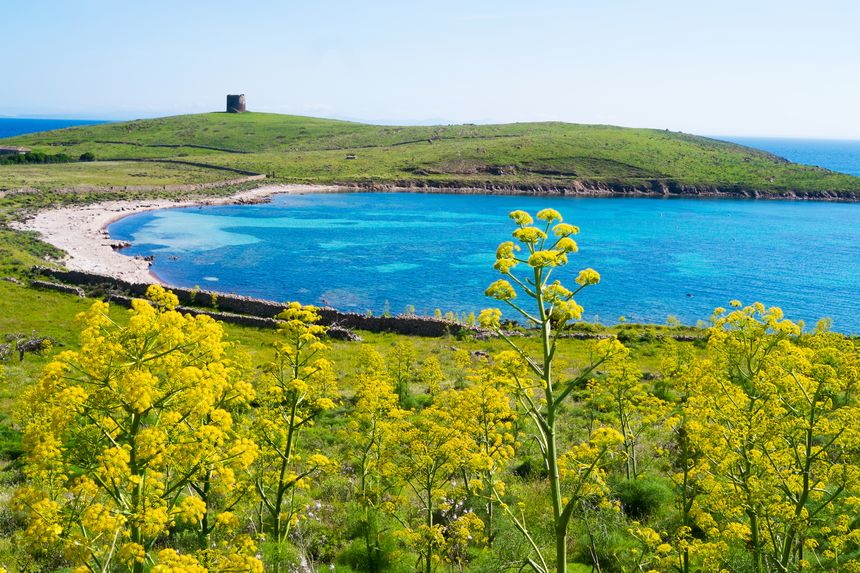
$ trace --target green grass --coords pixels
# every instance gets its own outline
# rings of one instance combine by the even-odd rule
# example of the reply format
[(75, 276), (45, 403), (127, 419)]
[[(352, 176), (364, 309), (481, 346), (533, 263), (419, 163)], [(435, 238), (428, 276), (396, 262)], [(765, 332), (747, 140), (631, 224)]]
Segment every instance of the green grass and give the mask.
[[(4, 144), (21, 145), (51, 153), (63, 152), (73, 156), (92, 151), (99, 160), (130, 158), (178, 158), (273, 174), (280, 181), (318, 183), (395, 183), (572, 187), (578, 182), (590, 185), (628, 186), (652, 189), (662, 185), (680, 192), (691, 190), (809, 195), (857, 195), (860, 191), (860, 178), (813, 167), (797, 165), (761, 151), (717, 140), (669, 131), (558, 123), (534, 123), (408, 127), (380, 126), (296, 116), (258, 113), (233, 114), (212, 113), (78, 127), (1, 140)], [(189, 146), (204, 146), (234, 151), (219, 151)], [(21, 168), (11, 165), (11, 173)]]
[[(89, 307), (93, 301), (66, 294), (39, 290), (0, 280), (0, 343), (8, 334), (37, 332), (41, 336), (50, 336), (56, 340), (56, 346), (45, 356), (27, 354), (21, 363), (15, 356), (0, 364), (0, 460), (15, 455), (18, 439), (10, 420), (12, 404), (23, 387), (35, 381), (44, 365), (58, 352), (79, 347), (80, 340), (75, 316)], [(385, 355), (397, 341), (410, 341), (421, 359), (435, 355), (451, 381), (455, 379), (457, 368), (453, 360), (453, 348), (461, 348), (493, 354), (509, 348), (502, 339), (477, 340), (471, 339), (410, 337), (388, 333), (374, 333), (359, 331), (362, 340)], [(258, 365), (272, 358), (271, 343), (276, 337), (274, 330), (225, 324), (224, 328), (228, 339), (249, 355), (252, 363)], [(356, 370), (359, 343), (333, 341), (331, 354), (339, 380), (348, 380)], [(646, 337), (644, 342), (627, 342), (632, 355), (644, 372), (656, 372), (659, 368), (661, 342), (653, 337)], [(588, 361), (591, 341), (562, 339), (559, 344), (562, 370), (575, 371)], [(111, 304), (111, 318), (121, 325), (126, 321), (128, 310)], [(538, 352), (541, 344), (534, 336), (519, 340), (530, 352)], [(644, 327), (627, 326), (605, 329), (612, 333)], [(342, 390), (347, 397), (352, 396), (352, 388), (343, 385)], [(412, 392), (422, 394), (426, 388), (415, 387)], [(655, 331), (655, 327), (648, 327), (649, 332)]]
[(33, 188), (43, 190), (51, 190), (68, 187), (79, 188), (83, 186), (101, 187), (120, 186), (155, 186), (208, 183), (238, 177), (235, 173), (192, 166), (166, 163), (102, 161), (92, 162), (16, 165), (0, 165), (0, 189)]

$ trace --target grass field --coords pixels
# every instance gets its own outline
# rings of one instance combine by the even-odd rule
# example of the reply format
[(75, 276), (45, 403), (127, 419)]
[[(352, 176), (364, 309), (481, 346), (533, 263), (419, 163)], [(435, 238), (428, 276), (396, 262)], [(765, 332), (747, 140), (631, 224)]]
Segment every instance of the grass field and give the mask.
[(92, 163), (86, 162), (47, 164), (9, 165), (0, 165), (0, 189), (33, 188), (43, 190), (51, 190), (70, 187), (92, 186), (96, 187), (127, 186), (155, 186), (210, 183), (237, 176), (230, 172), (203, 168), (194, 166), (165, 163), (142, 162), (101, 161)]
[[(13, 400), (25, 385), (33, 382), (53, 354), (80, 345), (79, 325), (75, 323), (75, 316), (88, 308), (93, 301), (66, 294), (39, 290), (0, 280), (0, 343), (8, 335), (18, 333), (29, 334), (34, 331), (43, 336), (51, 336), (57, 343), (46, 356), (28, 355), (20, 363), (15, 356), (5, 363), (0, 362), (3, 382), (0, 386), (0, 459), (16, 456), (18, 444), (9, 417)], [(452, 347), (494, 353), (507, 349), (507, 343), (497, 338), (487, 340), (409, 337), (388, 333), (358, 332), (364, 341), (384, 354), (397, 342), (407, 340), (414, 346), (419, 357), (436, 356), (449, 378), (453, 378), (457, 369), (453, 361)], [(273, 330), (225, 324), (224, 327), (230, 340), (250, 355), (253, 363), (258, 364), (271, 358), (271, 343), (275, 335)], [(645, 341), (628, 343), (640, 367), (647, 372), (655, 371), (660, 365), (658, 328), (633, 326), (610, 327), (606, 332), (635, 334), (636, 338), (644, 335)], [(339, 377), (346, 378), (355, 368), (359, 344), (334, 340), (332, 354)], [(572, 368), (586, 360), (591, 340), (562, 339), (560, 349)], [(114, 304), (111, 308), (111, 318), (120, 324), (125, 322), (129, 311)], [(527, 337), (524, 342), (526, 348), (537, 351), (540, 341)], [(347, 387), (344, 393), (351, 396), (351, 389)]]
[[(596, 125), (549, 123), (394, 127), (372, 125), (297, 116), (257, 113), (234, 114), (212, 113), (70, 128), (6, 139), (4, 144), (25, 146), (48, 153), (62, 152), (74, 157), (90, 151), (100, 160), (131, 158), (177, 158), (266, 173), (283, 182), (413, 184), (495, 186), (543, 186), (570, 187), (577, 184), (656, 189), (661, 185), (683, 192), (705, 192), (850, 195), (860, 192), (860, 178), (788, 162), (771, 154), (727, 142), (675, 132)], [(26, 180), (26, 174), (16, 175), (17, 167), (11, 167), (4, 180)], [(92, 169), (93, 181), (103, 181), (97, 163), (82, 170)], [(69, 184), (86, 182), (86, 177), (68, 177)]]
[[(595, 328), (624, 340), (633, 361), (625, 362), (625, 377), (602, 369), (594, 371), (596, 384), (573, 386), (557, 423), (559, 443), (576, 443), (630, 415), (636, 438), (629, 451), (638, 451), (632, 477), (624, 454), (606, 460), (599, 477), (602, 495), (591, 489), (568, 529), (569, 573), (593, 571), (669, 571), (675, 568), (636, 568), (647, 557), (650, 564), (672, 550), (671, 530), (680, 526), (679, 487), (676, 438), (672, 431), (687, 400), (676, 395), (678, 366), (693, 358), (706, 359), (695, 364), (706, 366), (721, 358), (712, 332), (623, 325), (607, 329)], [(382, 512), (378, 517), (378, 550), (386, 560), (374, 570), (361, 559), (367, 545), (362, 529), (370, 519), (361, 511), (356, 458), (361, 458), (365, 436), (353, 426), (361, 401), (358, 390), (367, 391), (366, 346), (378, 351), (390, 372), (397, 366), (398, 347), (412, 348), (405, 416), (415, 420), (433, 410), (443, 390), (484, 383), (482, 376), (464, 370), (507, 348), (501, 338), (481, 339), (452, 337), (422, 338), (360, 332), (364, 342), (328, 341), (339, 400), (302, 433), (302, 452), (321, 452), (337, 462), (337, 469), (315, 478), (290, 498), (302, 516), (294, 533), (281, 544), (261, 537), (258, 554), (271, 569), (285, 571), (329, 570), (344, 573), (373, 570), (406, 573), (416, 570), (414, 553), (399, 534), (414, 505), (411, 490), (389, 485), (401, 521)], [(70, 570), (56, 554), (32, 552), (22, 512), (5, 503), (32, 481), (22, 471), (22, 453), (33, 438), (23, 439), (11, 413), (22, 406), (18, 396), (34, 384), (45, 366), (62, 351), (80, 349), (82, 324), (74, 318), (94, 301), (0, 281), (0, 340), (16, 333), (51, 336), (55, 344), (42, 355), (27, 354), (21, 362), (15, 353), (0, 363), (0, 564), (11, 572)], [(443, 566), (431, 570), (488, 573), (510, 569), (535, 547), (547, 553), (555, 538), (549, 519), (547, 475), (542, 468), (540, 445), (531, 436), (525, 415), (515, 409), (506, 422), (518, 435), (516, 457), (498, 464), (505, 481), (505, 499), (515, 500), (519, 518), (528, 521), (533, 546), (526, 546), (511, 519), (500, 513), (492, 523), (494, 543), (487, 547), (481, 539), (461, 555), (460, 568)], [(259, 386), (274, 353), (272, 342), (284, 335), (271, 330), (224, 325), (232, 356), (248, 354), (248, 382)], [(553, 360), (557, 380), (574, 379), (594, 359), (595, 340), (561, 339)], [(833, 343), (823, 357), (845, 367), (844, 377), (856, 381), (856, 340), (821, 333), (818, 338)], [(744, 538), (721, 546), (720, 560), (737, 565), (728, 570), (753, 573)], [(195, 539), (178, 520), (158, 542), (191, 554)], [(532, 357), (541, 351), (540, 339), (534, 334), (516, 338), (516, 344)], [(470, 483), (468, 474), (442, 468), (445, 486), (454, 492), (458, 483)], [(112, 305), (109, 319), (120, 325), (134, 324), (127, 310)], [(439, 363), (439, 376), (431, 386), (419, 372), (430, 362)], [(665, 544), (646, 546), (636, 534), (643, 526)], [(614, 402), (616, 395), (601, 388), (609, 385), (621, 400), (630, 400), (633, 392), (648, 392), (648, 401)], [(669, 334), (696, 334), (695, 341), (674, 343)], [(486, 498), (463, 494), (482, 513)], [(844, 559), (860, 559), (860, 547), (851, 546)], [(605, 507), (592, 502), (600, 494), (613, 501)], [(421, 443), (413, 437), (407, 450), (421, 452)], [(715, 393), (726, 392), (721, 379), (714, 382)], [(698, 504), (710, 493), (696, 489)], [(466, 367), (455, 356), (467, 350)], [(713, 380), (700, 370), (691, 369), (706, 381)], [(836, 571), (828, 565), (807, 571)], [(316, 567), (300, 568), (307, 557)], [(845, 512), (846, 524), (857, 515)], [(849, 463), (856, 464), (854, 447)], [(744, 341), (755, 347), (762, 341)], [(694, 419), (707, 420), (704, 412)], [(720, 534), (715, 526), (709, 536)], [(856, 520), (849, 526), (857, 532)]]

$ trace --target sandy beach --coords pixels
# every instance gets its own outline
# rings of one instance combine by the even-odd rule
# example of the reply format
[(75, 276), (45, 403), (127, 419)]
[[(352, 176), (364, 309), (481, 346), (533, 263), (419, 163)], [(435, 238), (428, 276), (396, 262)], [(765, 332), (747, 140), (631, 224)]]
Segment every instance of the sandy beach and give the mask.
[(211, 198), (203, 197), (179, 201), (167, 200), (114, 201), (44, 210), (25, 220), (12, 225), (18, 229), (38, 232), (43, 240), (68, 253), (63, 262), (67, 269), (89, 272), (139, 283), (156, 283), (158, 279), (149, 271), (150, 263), (140, 258), (126, 256), (114, 248), (119, 242), (110, 238), (106, 230), (106, 226), (119, 219), (140, 212), (166, 208), (205, 205), (238, 204), (264, 201), (275, 194), (297, 194), (344, 191), (340, 187), (307, 185), (269, 185), (241, 192), (231, 196)]

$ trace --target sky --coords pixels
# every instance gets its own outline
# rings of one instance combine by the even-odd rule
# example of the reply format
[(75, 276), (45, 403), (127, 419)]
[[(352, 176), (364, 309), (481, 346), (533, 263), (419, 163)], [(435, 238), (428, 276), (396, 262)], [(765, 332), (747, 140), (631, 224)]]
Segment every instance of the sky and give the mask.
[(135, 2), (108, 0), (0, 0), (0, 36), (5, 53), (0, 71), (0, 116), (126, 119), (223, 110), (227, 93), (245, 93), (249, 110), (329, 117), (388, 124), (541, 121), (551, 120), (656, 128), (710, 135), (860, 139), (860, 3), (855, 0), (424, 0), (375, 1), (291, 0), (151, 0)]

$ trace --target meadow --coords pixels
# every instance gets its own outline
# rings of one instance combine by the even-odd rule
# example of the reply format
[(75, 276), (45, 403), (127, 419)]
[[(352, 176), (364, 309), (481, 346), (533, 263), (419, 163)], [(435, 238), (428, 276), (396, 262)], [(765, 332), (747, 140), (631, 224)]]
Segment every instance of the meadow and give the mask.
[(81, 162), (58, 164), (28, 165), (17, 165), (12, 169), (0, 169), (0, 188), (13, 189), (25, 188), (51, 191), (64, 188), (73, 188), (88, 187), (95, 190), (101, 187), (188, 185), (216, 182), (227, 178), (227, 172), (186, 165), (146, 162), (101, 161), (97, 163)]

